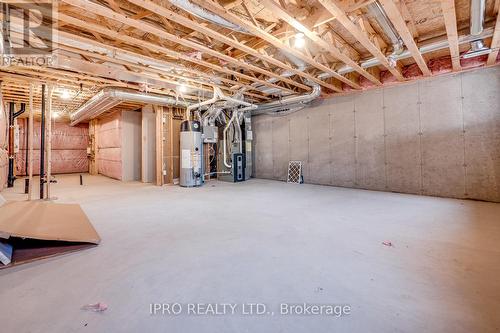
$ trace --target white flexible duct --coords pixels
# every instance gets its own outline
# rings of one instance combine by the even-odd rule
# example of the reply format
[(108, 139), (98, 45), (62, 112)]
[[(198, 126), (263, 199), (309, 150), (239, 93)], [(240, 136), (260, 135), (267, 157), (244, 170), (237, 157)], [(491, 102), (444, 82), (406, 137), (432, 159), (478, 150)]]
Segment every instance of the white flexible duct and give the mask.
[(319, 84), (309, 83), (313, 88), (312, 92), (304, 95), (287, 97), (282, 99), (266, 103), (260, 104), (258, 106), (252, 113), (252, 115), (257, 115), (259, 114), (273, 112), (285, 109), (295, 109), (300, 106), (304, 104), (308, 103), (320, 96), (321, 92), (321, 88)]
[(83, 121), (93, 119), (117, 105), (125, 101), (142, 103), (146, 104), (161, 105), (165, 106), (174, 105), (187, 106), (189, 102), (181, 102), (172, 97), (153, 94), (142, 93), (137, 91), (121, 88), (112, 88), (108, 87), (103, 89), (81, 106), (78, 110), (71, 114), (70, 118), (71, 122), (71, 127)]
[(392, 67), (396, 66), (397, 61), (395, 58), (396, 56), (401, 54), (404, 50), (404, 44), (400, 36), (385, 12), (379, 1), (371, 2), (367, 7), (367, 9), (373, 16), (375, 18), (387, 37), (390, 39), (393, 48), (393, 52), (387, 57), (389, 63)]
[(217, 103), (222, 105), (216, 105), (221, 109), (226, 109), (235, 107), (239, 106), (243, 106), (243, 108), (237, 109), (240, 112), (257, 109), (257, 105), (252, 104), (244, 101), (240, 99), (235, 98), (224, 95), (221, 89), (217, 87), (214, 87), (213, 97), (211, 99), (195, 104), (189, 105), (186, 109), (186, 119), (190, 120), (191, 116), (191, 112), (196, 109), (200, 110), (209, 106), (211, 106)]
[(241, 27), (232, 23), (217, 15), (193, 3), (188, 0), (169, 0), (172, 4), (180, 8), (193, 15), (216, 24), (223, 26), (229, 29), (243, 33), (249, 33)]

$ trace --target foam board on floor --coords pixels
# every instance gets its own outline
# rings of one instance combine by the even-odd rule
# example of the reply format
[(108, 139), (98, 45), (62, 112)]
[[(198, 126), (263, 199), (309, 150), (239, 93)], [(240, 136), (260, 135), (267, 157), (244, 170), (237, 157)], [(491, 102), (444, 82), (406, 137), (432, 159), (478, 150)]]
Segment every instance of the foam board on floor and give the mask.
[(45, 240), (76, 242), (85, 242), (97, 244), (100, 242), (100, 238), (94, 228), (81, 208), (78, 204), (62, 204), (39, 201), (14, 201), (5, 203), (0, 209), (0, 237), (4, 238), (15, 237)]
[(5, 203), (0, 209), (0, 237), (13, 247), (12, 261), (9, 265), (0, 267), (4, 268), (81, 249), (100, 244), (100, 238), (96, 231), (81, 208), (78, 204), (61, 204), (38, 201), (14, 201)]

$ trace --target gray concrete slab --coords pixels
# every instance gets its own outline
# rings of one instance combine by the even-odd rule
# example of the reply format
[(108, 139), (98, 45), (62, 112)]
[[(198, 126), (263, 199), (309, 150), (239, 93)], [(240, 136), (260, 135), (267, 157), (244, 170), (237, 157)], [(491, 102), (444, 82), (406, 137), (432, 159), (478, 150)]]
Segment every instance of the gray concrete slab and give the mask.
[[(312, 185), (297, 185), (281, 182), (255, 179), (242, 183), (212, 182), (201, 188), (189, 189), (172, 186), (158, 187), (137, 183), (124, 183), (97, 176), (84, 176), (85, 186), (80, 186), (77, 176), (58, 176), (52, 191), (59, 201), (80, 203), (103, 239), (97, 248), (0, 271), (0, 319), (2, 332), (152, 332), (232, 332), (465, 332), (497, 332), (500, 327), (498, 312), (500, 307), (500, 250), (500, 204), (409, 195)], [(150, 314), (150, 303), (264, 303), (275, 315), (165, 316)], [(279, 314), (280, 303), (304, 303), (313, 304), (350, 304), (352, 314), (337, 318), (330, 316), (291, 316)], [(109, 307), (103, 314), (80, 310), (81, 305), (103, 301)], [(22, 181), (17, 180), (15, 188), (1, 192), (9, 199), (22, 199)], [(385, 240), (393, 242), (393, 248), (382, 245)]]

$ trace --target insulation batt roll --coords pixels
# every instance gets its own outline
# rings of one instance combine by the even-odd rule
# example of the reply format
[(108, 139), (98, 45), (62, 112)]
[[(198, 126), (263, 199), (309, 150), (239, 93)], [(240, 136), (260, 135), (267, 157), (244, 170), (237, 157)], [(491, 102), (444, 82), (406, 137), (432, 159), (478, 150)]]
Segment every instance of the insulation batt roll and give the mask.
[(7, 145), (7, 133), (8, 127), (7, 123), (8, 119), (7, 117), (6, 110), (4, 107), (3, 102), (0, 94), (0, 149), (6, 149)]
[(6, 187), (5, 186), (7, 182), (8, 170), (8, 152), (4, 149), (0, 148), (0, 190), (1, 190)]

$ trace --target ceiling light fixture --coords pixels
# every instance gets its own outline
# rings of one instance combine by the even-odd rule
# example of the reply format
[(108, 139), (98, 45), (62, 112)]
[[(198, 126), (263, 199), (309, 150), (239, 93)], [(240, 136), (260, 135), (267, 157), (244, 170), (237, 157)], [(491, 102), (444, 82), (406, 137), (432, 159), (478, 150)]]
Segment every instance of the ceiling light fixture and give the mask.
[(63, 89), (61, 93), (61, 98), (67, 100), (71, 98), (71, 95), (69, 90), (65, 89)]
[(178, 87), (179, 92), (182, 93), (188, 92), (187, 91), (188, 89), (186, 85), (184, 84), (180, 84)]
[(294, 42), (294, 47), (297, 48), (303, 48), (305, 45), (305, 41), (304, 34), (302, 33), (298, 33), (295, 35)]

